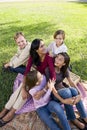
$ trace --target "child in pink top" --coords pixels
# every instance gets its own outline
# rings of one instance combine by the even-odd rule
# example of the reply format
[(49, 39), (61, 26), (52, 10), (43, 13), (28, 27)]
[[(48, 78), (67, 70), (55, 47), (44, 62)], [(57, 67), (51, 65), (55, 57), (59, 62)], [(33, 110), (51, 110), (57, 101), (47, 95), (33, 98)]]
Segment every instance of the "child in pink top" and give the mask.
[[(36, 109), (47, 104), (50, 100), (50, 96), (52, 88), (51, 82), (48, 84), (49, 88), (46, 87), (47, 90), (45, 94), (38, 100), (36, 100), (34, 96), (36, 92), (40, 91), (42, 89), (46, 86), (46, 77), (39, 72), (35, 70), (34, 70), (32, 71), (31, 71), (27, 74), (26, 79), (26, 90), (29, 94), (29, 99), (32, 95), (33, 100), (32, 101), (34, 105), (35, 110)], [(22, 82), (19, 87), (17, 89), (11, 96), (9, 100), (6, 104), (4, 109), (0, 112), (0, 127), (4, 126), (7, 123), (14, 117), (15, 112), (16, 112), (21, 109), (21, 107), (25, 104), (28, 99), (27, 98), (23, 100), (21, 93), (22, 91), (21, 92), (22, 88)]]

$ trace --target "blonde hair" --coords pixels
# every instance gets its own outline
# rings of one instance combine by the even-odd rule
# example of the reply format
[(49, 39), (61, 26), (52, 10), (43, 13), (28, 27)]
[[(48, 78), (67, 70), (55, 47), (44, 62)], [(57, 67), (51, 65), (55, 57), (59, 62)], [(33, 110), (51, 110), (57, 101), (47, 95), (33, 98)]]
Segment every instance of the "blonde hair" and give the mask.
[(14, 37), (15, 42), (16, 40), (20, 35), (24, 37), (24, 34), (21, 32), (17, 32)]
[(65, 38), (65, 32), (62, 30), (57, 30), (54, 34), (53, 36), (55, 40), (56, 38), (56, 36), (61, 34), (63, 37), (64, 40)]

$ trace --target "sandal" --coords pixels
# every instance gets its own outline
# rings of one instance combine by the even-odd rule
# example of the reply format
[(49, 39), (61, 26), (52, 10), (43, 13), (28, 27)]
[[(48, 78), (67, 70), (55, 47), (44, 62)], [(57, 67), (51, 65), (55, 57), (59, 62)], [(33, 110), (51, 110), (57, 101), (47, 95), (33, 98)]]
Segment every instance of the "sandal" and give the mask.
[(87, 123), (83, 120), (85, 119), (79, 118), (78, 119), (78, 120), (86, 125), (87, 125)]
[(2, 127), (11, 121), (12, 120), (6, 121), (5, 121), (2, 119), (0, 119), (0, 127)]
[[(75, 124), (76, 127), (80, 130), (87, 130), (87, 124), (83, 119), (79, 118), (77, 119), (84, 124), (85, 126), (83, 129), (79, 128), (80, 127)], [(82, 122), (83, 120), (85, 123)], [(71, 129), (73, 130), (73, 128)]]
[(4, 117), (3, 115), (1, 118), (0, 116), (0, 120)]

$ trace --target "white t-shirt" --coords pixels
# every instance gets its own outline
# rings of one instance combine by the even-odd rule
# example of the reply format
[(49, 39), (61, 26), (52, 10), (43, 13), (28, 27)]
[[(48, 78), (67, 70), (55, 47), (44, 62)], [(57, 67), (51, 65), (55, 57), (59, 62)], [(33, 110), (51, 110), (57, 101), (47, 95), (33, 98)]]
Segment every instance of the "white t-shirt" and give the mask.
[(56, 42), (53, 42), (49, 44), (47, 48), (47, 51), (54, 56), (58, 54), (59, 53), (63, 52), (67, 52), (67, 50), (68, 50), (66, 45), (64, 43), (60, 46), (58, 47), (56, 46)]

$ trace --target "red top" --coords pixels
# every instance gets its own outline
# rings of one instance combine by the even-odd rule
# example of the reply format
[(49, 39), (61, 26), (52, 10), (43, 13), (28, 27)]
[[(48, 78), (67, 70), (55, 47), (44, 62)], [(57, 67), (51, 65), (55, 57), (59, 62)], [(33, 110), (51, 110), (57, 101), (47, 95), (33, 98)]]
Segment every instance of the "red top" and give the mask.
[[(38, 67), (37, 65), (37, 70), (43, 74), (45, 74), (45, 70), (48, 66), (50, 72), (50, 76), (52, 76), (49, 78), (54, 79), (56, 79), (56, 76), (54, 67), (53, 62), (53, 58), (48, 55), (50, 54), (46, 53), (43, 63), (42, 61), (41, 63)], [(32, 58), (30, 55), (30, 59), (29, 57), (28, 62), (24, 75), (28, 75), (26, 74), (30, 71), (32, 64)]]

